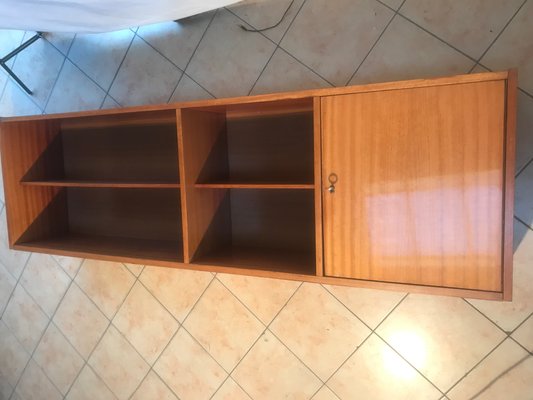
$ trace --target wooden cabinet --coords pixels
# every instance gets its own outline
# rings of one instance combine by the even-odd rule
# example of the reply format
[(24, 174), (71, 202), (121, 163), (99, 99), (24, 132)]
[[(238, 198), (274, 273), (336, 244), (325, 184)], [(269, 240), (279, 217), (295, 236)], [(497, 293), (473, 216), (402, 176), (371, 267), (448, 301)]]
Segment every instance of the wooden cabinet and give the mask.
[(516, 75), (511, 71), (248, 97), (55, 115), (2, 119), (0, 138), (10, 247), (15, 249), (172, 267), (245, 274), (337, 284), (492, 299), (511, 299), (512, 225)]

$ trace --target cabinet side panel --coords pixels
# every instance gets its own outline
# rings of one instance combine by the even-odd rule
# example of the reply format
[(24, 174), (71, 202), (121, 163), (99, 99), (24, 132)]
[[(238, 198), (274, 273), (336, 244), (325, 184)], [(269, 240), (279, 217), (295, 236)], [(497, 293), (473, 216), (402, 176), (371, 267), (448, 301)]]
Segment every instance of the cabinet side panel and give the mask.
[(194, 186), (207, 159), (211, 150), (225, 129), (225, 114), (179, 109), (177, 113), (180, 163), (180, 168), (184, 238), (184, 259), (187, 264), (193, 257), (217, 210), (227, 190), (194, 188)]
[(324, 183), (331, 172), (338, 175), (335, 193), (324, 193), (324, 207), (326, 275), (380, 281), (502, 292), (502, 238), (505, 84), (504, 80), (329, 97), (322, 100)]
[[(40, 164), (41, 158), (47, 148), (58, 135), (59, 127), (55, 121), (43, 121), (13, 122), (2, 123), (1, 127), (0, 144), (2, 156), (2, 163), (7, 216), (9, 240), (9, 245), (13, 246), (36, 219), (51, 203), (59, 192), (59, 188), (47, 187), (33, 187), (20, 185), (20, 181), (31, 168)], [(44, 224), (34, 234), (46, 234), (48, 229), (56, 232), (58, 228)], [(61, 218), (58, 223), (64, 223)]]
[(515, 163), (516, 132), (517, 94), (517, 70), (510, 70), (507, 81), (506, 106), (505, 158), (505, 166), (504, 177), (505, 181), (504, 204), (504, 217), (503, 258), (503, 299), (508, 301), (512, 300), (513, 270), (512, 266), (513, 260), (513, 240), (514, 218)]

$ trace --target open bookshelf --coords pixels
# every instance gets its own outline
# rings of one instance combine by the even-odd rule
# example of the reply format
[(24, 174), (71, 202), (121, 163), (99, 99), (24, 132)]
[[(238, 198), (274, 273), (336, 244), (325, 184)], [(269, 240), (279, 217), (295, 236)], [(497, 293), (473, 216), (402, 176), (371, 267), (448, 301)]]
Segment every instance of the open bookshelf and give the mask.
[(182, 181), (185, 192), (186, 212), (189, 240), (185, 258), (191, 263), (312, 275), (316, 273), (315, 219), (314, 121), (313, 102), (311, 98), (283, 102), (185, 109), (179, 111), (179, 121), (182, 137)]
[[(20, 190), (48, 196), (50, 200), (13, 244), (19, 249), (75, 253), (87, 256), (96, 255), (168, 262), (183, 262), (183, 248), (176, 122), (175, 111), (132, 113), (127, 119), (115, 116), (51, 120), (29, 134), (38, 147), (32, 157), (25, 160), (26, 150), (18, 145), (13, 147), (14, 154), (27, 163), (20, 172)], [(46, 143), (40, 143), (41, 137), (47, 137)]]

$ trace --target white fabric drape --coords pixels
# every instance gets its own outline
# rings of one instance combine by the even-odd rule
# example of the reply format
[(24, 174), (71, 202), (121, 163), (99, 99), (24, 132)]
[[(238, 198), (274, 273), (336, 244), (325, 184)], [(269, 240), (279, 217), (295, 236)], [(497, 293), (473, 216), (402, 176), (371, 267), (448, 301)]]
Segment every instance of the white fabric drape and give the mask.
[(46, 32), (94, 33), (118, 30), (148, 24), (179, 19), (238, 2), (240, 0), (0, 0), (0, 28), (5, 29), (26, 30)]

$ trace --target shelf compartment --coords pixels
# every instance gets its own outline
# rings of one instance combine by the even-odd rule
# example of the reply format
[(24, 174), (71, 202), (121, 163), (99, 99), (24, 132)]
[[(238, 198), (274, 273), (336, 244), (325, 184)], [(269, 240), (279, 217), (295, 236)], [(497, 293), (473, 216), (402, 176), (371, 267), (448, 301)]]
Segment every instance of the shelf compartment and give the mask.
[[(315, 237), (313, 192), (298, 190), (250, 190), (228, 189), (225, 194), (196, 252), (192, 258), (192, 263), (254, 269), (310, 275), (315, 275)], [(209, 192), (213, 189), (203, 189)]]
[[(42, 154), (26, 172), (20, 181), (26, 184), (49, 181), (62, 182), (119, 182), (126, 183), (179, 183), (177, 136), (175, 113), (170, 110), (161, 122), (149, 118), (150, 112), (134, 114), (131, 121), (123, 122), (109, 117), (107, 119), (101, 116), (93, 122), (89, 117), (81, 118), (81, 122), (74, 120), (57, 120), (57, 134)], [(173, 120), (168, 119), (174, 114)]]
[[(314, 179), (313, 114), (311, 110), (303, 110), (299, 108), (293, 111), (289, 108), (286, 113), (272, 115), (266, 114), (232, 117), (228, 114), (222, 114), (225, 123), (217, 134), (216, 139), (206, 153), (198, 156), (205, 160), (195, 182), (199, 184), (217, 184), (236, 185), (244, 183), (250, 184), (313, 185)], [(196, 135), (194, 131), (188, 132), (184, 131), (183, 135)], [(187, 119), (187, 109), (183, 114)], [(255, 105), (255, 109), (259, 109), (259, 105)], [(208, 137), (213, 134), (207, 133)]]
[(64, 180), (50, 180), (22, 181), (21, 184), (27, 186), (40, 186), (63, 187), (97, 188), (150, 188), (154, 189), (161, 188), (161, 189), (168, 188), (179, 188), (181, 184), (170, 182), (142, 182), (108, 181), (97, 181), (89, 180), (79, 181), (62, 179)]
[(17, 248), (65, 251), (76, 252), (82, 254), (103, 254), (111, 256), (135, 258), (146, 260), (183, 262), (183, 245), (181, 223), (180, 193), (178, 189), (89, 188), (68, 187), (60, 189), (50, 204), (36, 219), (16, 243)]

